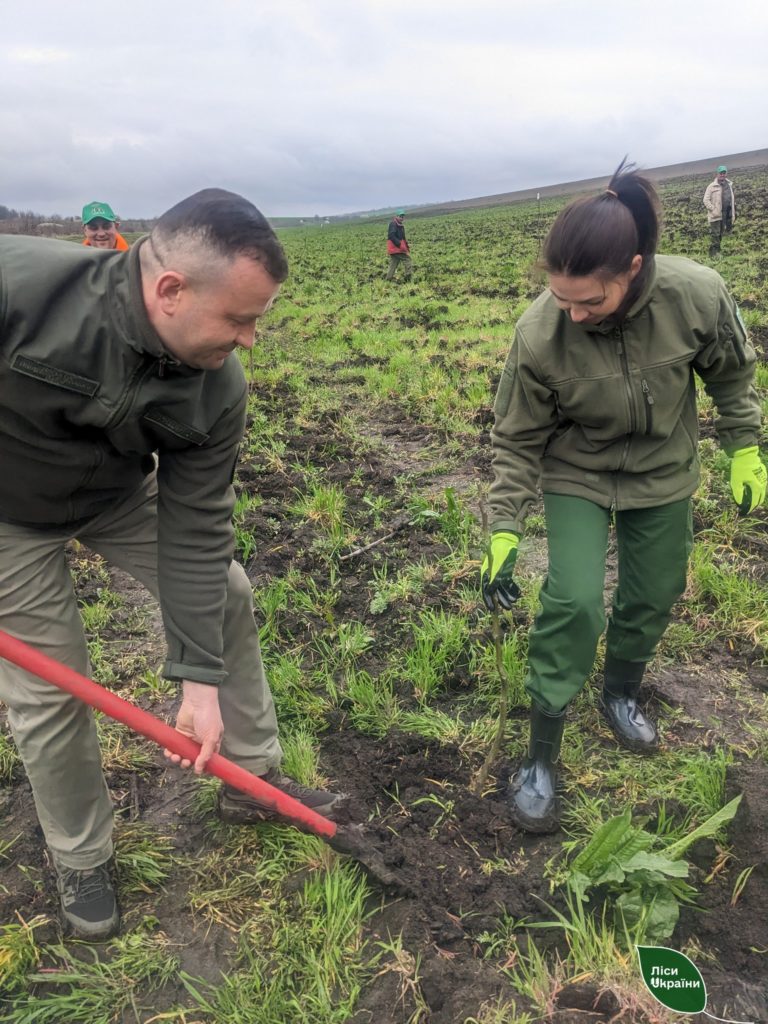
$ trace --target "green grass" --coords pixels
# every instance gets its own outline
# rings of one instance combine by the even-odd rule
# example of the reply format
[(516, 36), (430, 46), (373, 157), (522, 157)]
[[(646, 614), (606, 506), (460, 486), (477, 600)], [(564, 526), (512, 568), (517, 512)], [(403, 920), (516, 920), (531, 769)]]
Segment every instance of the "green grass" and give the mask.
[(135, 930), (109, 943), (110, 960), (77, 957), (77, 946), (52, 945), (37, 953), (37, 957), (45, 966), (40, 971), (28, 973), (26, 979), (28, 987), (12, 999), (10, 1013), (2, 1019), (18, 1024), (94, 1024), (114, 1024), (122, 1011), (132, 1012), (136, 1020), (140, 1019), (140, 1013), (153, 1009), (144, 1000), (175, 977), (179, 966), (178, 959), (171, 953), (167, 939), (161, 934), (152, 934), (152, 923), (148, 921), (148, 927)]
[[(493, 395), (518, 319), (543, 286), (532, 271), (541, 236), (566, 200), (508, 207), (413, 219), (409, 232), (416, 259), (415, 281), (394, 287), (382, 280), (381, 222), (284, 232), (292, 272), (244, 365), (249, 384), (248, 425), (236, 479), (235, 552), (252, 574), (264, 657), (280, 721), (286, 768), (307, 784), (323, 784), (322, 735), (332, 721), (384, 745), (396, 730), (450, 747), (470, 777), (494, 736), (500, 688), (489, 624), (476, 588), (481, 545), (480, 502), (490, 482), (488, 428)], [(273, 1024), (277, 1021), (332, 1024), (354, 1019), (361, 991), (378, 975), (393, 978), (404, 1019), (416, 1024), (429, 1019), (421, 974), (424, 949), (397, 937), (366, 944), (366, 917), (377, 905), (358, 869), (313, 837), (279, 827), (227, 827), (214, 814), (217, 784), (206, 778), (193, 788), (193, 822), (166, 828), (120, 820), (116, 835), (117, 876), (129, 932), (94, 957), (75, 944), (56, 945), (38, 918), (2, 926), (0, 964), (15, 1004), (2, 1006), (9, 1024), (163, 1019), (175, 1024)], [(739, 518), (729, 498), (727, 459), (710, 436), (713, 404), (700, 387), (702, 482), (694, 501), (697, 538), (688, 587), (652, 665), (708, 671), (708, 660), (734, 656), (734, 669), (717, 682), (742, 732), (703, 740), (681, 708), (661, 709), (662, 752), (652, 760), (619, 752), (600, 718), (592, 685), (575, 700), (563, 743), (564, 840), (545, 870), (553, 890), (566, 877), (566, 857), (607, 819), (629, 806), (667, 845), (683, 839), (724, 804), (726, 772), (745, 758), (768, 764), (768, 702), (742, 680), (746, 664), (766, 657), (765, 513)], [(585, 978), (615, 991), (628, 1021), (654, 1012), (638, 991), (635, 965), (613, 920), (582, 905), (559, 904), (558, 952), (545, 951), (541, 931), (504, 917), (479, 940), (506, 996), (477, 1007), (463, 1024), (527, 1024), (551, 1014), (563, 983)], [(127, 680), (130, 697), (163, 705), (174, 692), (139, 655), (127, 669), (117, 637), (145, 638), (147, 628), (122, 604), (104, 562), (74, 545), (67, 555), (78, 583), (94, 675), (110, 685)], [(510, 716), (503, 753), (514, 762), (526, 745), (526, 642), (545, 568), (543, 514), (536, 505), (520, 552), (521, 601), (502, 621), (502, 661), (510, 683)], [(756, 338), (768, 338), (768, 291), (765, 287), (766, 224), (761, 204), (768, 175), (755, 171), (737, 230), (717, 263)], [(180, 912), (211, 938), (221, 976), (194, 978), (154, 922), (132, 928), (163, 885), (183, 893)], [(665, 184), (663, 249), (709, 262), (697, 180)], [(152, 775), (156, 753), (119, 726), (97, 716), (107, 773), (121, 787), (128, 774)], [(457, 793), (414, 798), (435, 833), (455, 820)], [(514, 846), (483, 862), (481, 871), (523, 875), (530, 870), (529, 854)], [(0, 730), (0, 785), (11, 785), (20, 775), (13, 742)], [(728, 895), (744, 907), (757, 878), (748, 863), (728, 878)], [(38, 895), (46, 885), (41, 865), (21, 866), (25, 886)], [(768, 368), (761, 362), (755, 379), (764, 406), (768, 397)], [(2, 864), (16, 857), (15, 832), (0, 842)], [(365, 557), (341, 557), (375, 540)], [(554, 915), (542, 905), (539, 922)], [(315, 447), (301, 443), (311, 430)]]
[(172, 839), (143, 822), (127, 822), (118, 824), (115, 836), (115, 864), (121, 898), (134, 893), (154, 894), (162, 889), (173, 868), (174, 862), (174, 845)]
[(12, 738), (4, 730), (0, 730), (0, 785), (4, 786), (8, 786), (12, 784), (21, 766), (21, 759), (19, 755), (15, 744)]
[(258, 920), (253, 929), (246, 928), (241, 939), (235, 963), (218, 986), (210, 986), (190, 977), (183, 977), (195, 1009), (210, 1015), (213, 1021), (226, 1021), (230, 1024), (273, 1024), (277, 1021), (301, 1020), (311, 1024), (340, 1024), (348, 1020), (366, 974), (367, 953), (361, 936), (367, 890), (355, 870), (347, 865), (336, 864), (323, 874), (314, 874), (293, 899), (262, 903)]

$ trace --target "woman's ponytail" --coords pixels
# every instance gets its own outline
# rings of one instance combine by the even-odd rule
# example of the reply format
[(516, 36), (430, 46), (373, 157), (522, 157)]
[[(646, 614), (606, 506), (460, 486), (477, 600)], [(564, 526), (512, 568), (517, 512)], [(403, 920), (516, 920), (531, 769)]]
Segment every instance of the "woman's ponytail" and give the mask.
[(660, 227), (660, 206), (657, 193), (652, 183), (627, 165), (625, 158), (613, 174), (607, 187), (601, 194), (576, 200), (567, 206), (557, 217), (545, 240), (542, 259), (543, 268), (547, 273), (571, 276), (614, 276), (628, 271), (635, 255), (640, 254), (647, 270), (657, 249)]

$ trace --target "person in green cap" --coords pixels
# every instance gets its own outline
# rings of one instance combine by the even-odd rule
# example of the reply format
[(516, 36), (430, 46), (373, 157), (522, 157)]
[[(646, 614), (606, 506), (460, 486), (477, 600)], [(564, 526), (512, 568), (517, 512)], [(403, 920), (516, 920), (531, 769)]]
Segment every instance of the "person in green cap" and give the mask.
[(618, 584), (607, 629), (600, 708), (619, 744), (633, 752), (652, 753), (657, 747), (657, 728), (637, 702), (644, 672), (670, 619), (671, 609), (684, 590), (692, 537), (691, 498), (699, 483), (697, 391), (694, 378), (700, 378), (716, 409), (715, 430), (730, 461), (730, 493), (743, 514), (753, 512), (766, 498), (766, 470), (757, 447), (762, 408), (753, 384), (757, 358), (734, 300), (717, 272), (683, 257), (655, 255), (659, 233), (659, 200), (651, 181), (621, 164), (602, 193), (574, 201), (558, 215), (545, 241), (541, 262), (550, 286), (520, 318), (496, 395), (491, 435), (494, 477), (490, 492), (491, 542), (480, 573), (485, 605), (509, 610), (519, 594), (513, 572), (525, 521), (540, 485), (544, 498), (549, 563), (530, 640), (526, 687), (531, 699), (529, 750), (513, 781), (510, 796), (512, 815), (522, 829), (534, 833), (552, 831), (558, 826), (556, 771), (567, 707), (588, 679), (605, 625), (604, 592), (605, 560), (611, 526), (615, 529), (618, 558)]
[(130, 248), (127, 240), (118, 232), (119, 222), (111, 207), (106, 203), (94, 201), (85, 205), (82, 212), (82, 220), (84, 235), (83, 245), (106, 249), (115, 249), (121, 251), (126, 251)]
[(387, 249), (389, 256), (389, 264), (386, 279), (393, 280), (399, 266), (403, 266), (405, 279), (412, 277), (413, 268), (410, 250), (405, 234), (404, 222), (405, 210), (398, 209), (389, 224), (387, 238)]
[(731, 233), (735, 217), (735, 200), (732, 182), (727, 177), (727, 168), (724, 164), (717, 168), (716, 178), (706, 188), (703, 201), (706, 208), (710, 233), (710, 245), (709, 254), (711, 258), (720, 253), (722, 237), (724, 233)]

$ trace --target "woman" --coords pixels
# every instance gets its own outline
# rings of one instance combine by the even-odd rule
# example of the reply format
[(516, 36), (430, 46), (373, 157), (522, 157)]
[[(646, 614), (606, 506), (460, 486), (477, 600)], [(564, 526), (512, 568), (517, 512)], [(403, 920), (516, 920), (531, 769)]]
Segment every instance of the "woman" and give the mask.
[(526, 687), (532, 700), (529, 751), (512, 784), (512, 812), (519, 825), (530, 832), (551, 832), (558, 824), (555, 772), (567, 706), (588, 679), (604, 626), (603, 589), (609, 525), (615, 522), (620, 576), (608, 625), (601, 708), (619, 743), (632, 751), (652, 753), (657, 747), (657, 729), (636, 704), (643, 674), (669, 621), (672, 606), (684, 590), (692, 536), (690, 499), (699, 481), (695, 371), (717, 407), (716, 429), (720, 443), (731, 458), (731, 491), (743, 512), (753, 511), (765, 498), (766, 474), (757, 446), (761, 410), (753, 385), (755, 357), (734, 301), (717, 273), (686, 258), (656, 255), (659, 230), (659, 202), (652, 183), (622, 163), (602, 194), (574, 201), (559, 214), (545, 242), (542, 262), (550, 286), (521, 317), (497, 393), (492, 438), (494, 478), (490, 493), (492, 528), (490, 554), (482, 566), (483, 597), (488, 607), (510, 608), (518, 593), (512, 576), (519, 542), (539, 481), (543, 492), (549, 553), (548, 573), (540, 594), (541, 608), (531, 632)]

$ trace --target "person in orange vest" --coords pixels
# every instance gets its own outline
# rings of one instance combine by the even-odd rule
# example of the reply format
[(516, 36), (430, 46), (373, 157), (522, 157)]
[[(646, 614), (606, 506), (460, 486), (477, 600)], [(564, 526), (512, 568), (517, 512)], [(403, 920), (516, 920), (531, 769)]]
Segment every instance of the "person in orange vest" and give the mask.
[(387, 243), (387, 249), (390, 258), (386, 279), (391, 281), (396, 274), (398, 266), (402, 263), (406, 280), (412, 276), (413, 269), (409, 246), (405, 236), (405, 232), (403, 220), (406, 212), (402, 209), (398, 209), (388, 226)]
[(119, 222), (111, 207), (105, 203), (95, 201), (84, 206), (82, 213), (82, 219), (84, 234), (83, 244), (87, 246), (124, 251), (129, 250), (129, 244), (123, 236), (118, 232)]

